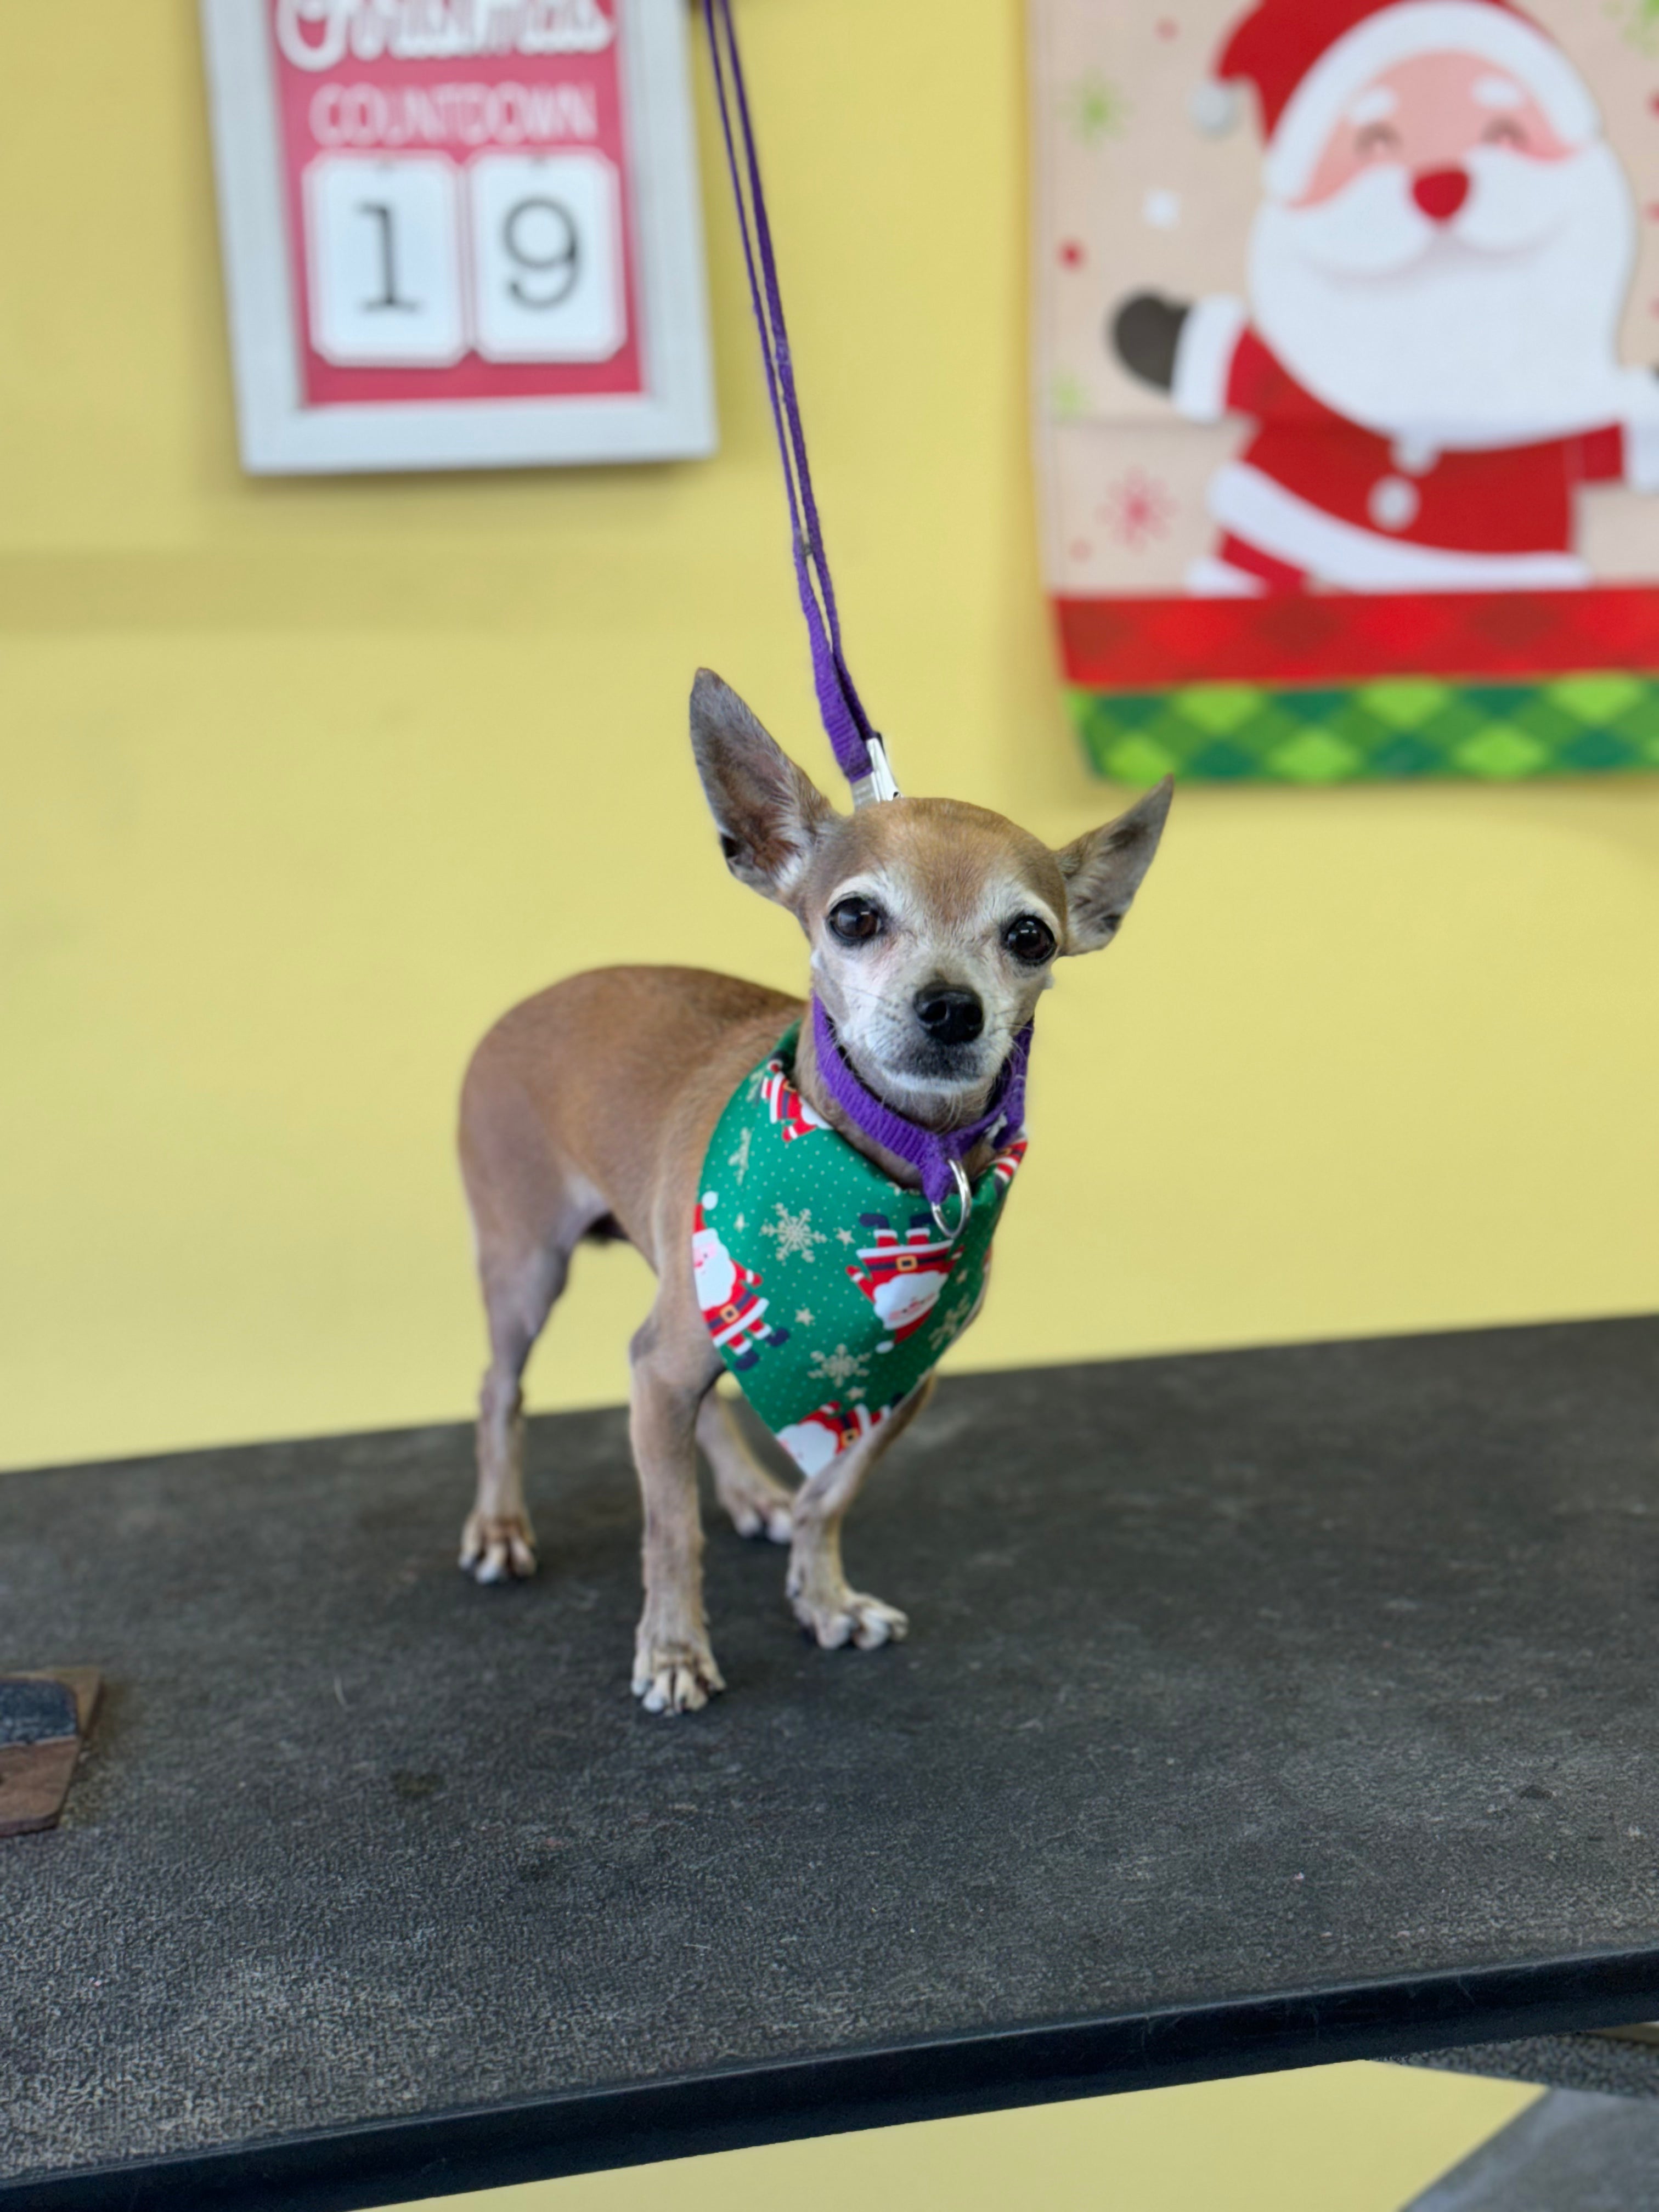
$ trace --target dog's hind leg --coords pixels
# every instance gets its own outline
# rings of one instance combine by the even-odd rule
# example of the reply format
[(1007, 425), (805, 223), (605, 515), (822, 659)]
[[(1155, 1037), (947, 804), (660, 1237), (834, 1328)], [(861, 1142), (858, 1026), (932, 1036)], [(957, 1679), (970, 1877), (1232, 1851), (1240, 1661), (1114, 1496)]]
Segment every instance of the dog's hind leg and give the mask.
[(697, 1413), (696, 1440), (712, 1471), (718, 1500), (743, 1538), (765, 1537), (779, 1545), (792, 1541), (792, 1496), (759, 1462), (739, 1432), (732, 1407), (715, 1389), (706, 1395)]
[(477, 1431), (477, 1484), (475, 1503), (463, 1529), (459, 1565), (482, 1584), (529, 1577), (537, 1569), (535, 1539), (524, 1492), (522, 1377), (529, 1355), (567, 1279), (571, 1254), (581, 1231), (510, 1252), (489, 1249), (481, 1239), (479, 1267), (492, 1354), (481, 1386)]
[(486, 1052), (479, 1053), (464, 1087), (459, 1149), (462, 1175), (474, 1227), (479, 1279), (487, 1320), (490, 1356), (480, 1392), (477, 1437), (477, 1476), (475, 1504), (463, 1530), (459, 1564), (481, 1583), (502, 1583), (533, 1575), (537, 1564), (535, 1540), (524, 1493), (521, 1380), (529, 1356), (568, 1278), (572, 1255), (581, 1237), (606, 1224), (605, 1200), (557, 1152), (545, 1129), (526, 1113), (518, 1086), (494, 1079)]
[(851, 1643), (863, 1650), (904, 1638), (909, 1624), (904, 1613), (849, 1586), (842, 1564), (841, 1528), (845, 1515), (877, 1461), (922, 1409), (932, 1392), (931, 1373), (879, 1425), (805, 1481), (793, 1501), (793, 1547), (785, 1589), (797, 1619), (823, 1648), (833, 1650)]

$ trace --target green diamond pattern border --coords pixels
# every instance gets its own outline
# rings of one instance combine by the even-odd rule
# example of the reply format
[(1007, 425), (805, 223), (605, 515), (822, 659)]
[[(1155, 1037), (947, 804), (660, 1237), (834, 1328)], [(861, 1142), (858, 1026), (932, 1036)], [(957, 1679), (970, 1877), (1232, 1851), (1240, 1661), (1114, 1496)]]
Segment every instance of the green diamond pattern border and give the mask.
[(1169, 774), (1188, 781), (1266, 781), (1311, 787), (1368, 781), (1456, 777), (1497, 782), (1620, 770), (1659, 769), (1659, 677), (1607, 671), (1578, 674), (1526, 684), (1487, 684), (1416, 678), (1382, 678), (1342, 689), (1297, 690), (1213, 683), (1145, 694), (1072, 690), (1070, 706), (1091, 767), (1109, 781), (1144, 787)]

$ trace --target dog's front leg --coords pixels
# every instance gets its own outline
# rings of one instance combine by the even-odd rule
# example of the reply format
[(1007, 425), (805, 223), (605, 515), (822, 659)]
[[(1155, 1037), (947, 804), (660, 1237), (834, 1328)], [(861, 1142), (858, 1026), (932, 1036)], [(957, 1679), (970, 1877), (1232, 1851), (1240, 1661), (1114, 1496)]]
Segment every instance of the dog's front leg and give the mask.
[(925, 1406), (933, 1386), (931, 1374), (860, 1443), (842, 1452), (801, 1486), (793, 1502), (793, 1535), (786, 1589), (797, 1618), (824, 1649), (838, 1648), (850, 1642), (860, 1650), (872, 1650), (907, 1635), (909, 1623), (902, 1612), (848, 1586), (842, 1562), (841, 1532), (843, 1517), (875, 1463)]
[(684, 1330), (665, 1325), (660, 1304), (633, 1340), (630, 1435), (642, 1495), (645, 1603), (637, 1636), (632, 1687), (649, 1712), (671, 1713), (697, 1710), (725, 1686), (708, 1643), (702, 1590), (702, 1541), (698, 1499), (695, 1437), (698, 1409), (720, 1367), (708, 1343), (690, 1346)]

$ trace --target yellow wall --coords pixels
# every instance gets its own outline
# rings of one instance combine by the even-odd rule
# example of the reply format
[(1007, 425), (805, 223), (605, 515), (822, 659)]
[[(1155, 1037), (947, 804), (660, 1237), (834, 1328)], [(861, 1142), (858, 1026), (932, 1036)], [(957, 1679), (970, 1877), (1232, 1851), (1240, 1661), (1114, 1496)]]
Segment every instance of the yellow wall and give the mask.
[[(0, 266), (0, 1462), (16, 1463), (265, 1434), (454, 1417), (467, 1410), (481, 1344), (449, 1142), (453, 1092), (472, 1038), (514, 997), (581, 963), (670, 957), (797, 980), (793, 927), (726, 879), (696, 790), (684, 732), (690, 673), (709, 661), (823, 774), (732, 227), (711, 172), (711, 255), (724, 450), (711, 465), (443, 481), (246, 483), (237, 472), (191, 0), (137, 0), (123, 9), (10, 10)], [(998, 1294), (970, 1348), (981, 1364), (1650, 1306), (1659, 1301), (1653, 951), (1659, 932), (1659, 782), (1632, 780), (1514, 790), (1191, 791), (1122, 945), (1066, 971), (1041, 1016), (1032, 1157), (1000, 1251)], [(857, 672), (912, 788), (957, 792), (1065, 839), (1114, 803), (1077, 765), (1059, 708), (1036, 576), (1024, 424), (1022, 66), (1017, 0), (769, 0), (745, 11), (810, 416)], [(638, 1261), (587, 1255), (533, 1376), (543, 1405), (619, 1398), (624, 1337), (647, 1296)]]
[(1520, 2085), (1381, 2064), (1352, 2064), (883, 2130), (436, 2200), (425, 2212), (635, 2212), (668, 2205), (682, 2212), (1006, 2212), (1029, 2206), (1032, 2212), (1395, 2212), (1531, 2104), (1540, 2093)]
[[(88, 11), (9, 10), (7, 126), (0, 143), (0, 1464), (463, 1414), (480, 1343), (448, 1138), (455, 1081), (474, 1036), (513, 997), (586, 962), (673, 957), (798, 979), (792, 927), (726, 880), (695, 787), (683, 731), (690, 672), (710, 661), (823, 773), (785, 558), (781, 507), (729, 224), (715, 189), (710, 246), (725, 448), (710, 466), (453, 481), (247, 483), (236, 470), (191, 0), (133, 0)], [(1124, 945), (1069, 973), (1042, 1012), (1034, 1152), (1000, 1251), (998, 1297), (971, 1350), (985, 1364), (1650, 1305), (1659, 1300), (1651, 953), (1659, 921), (1659, 786), (1629, 782), (1511, 792), (1190, 793)], [(857, 672), (912, 788), (951, 791), (1014, 812), (1058, 842), (1109, 809), (1078, 767), (1059, 712), (1036, 585), (1024, 420), (1021, 56), (1016, 0), (774, 0), (745, 9), (805, 384)], [(1167, 2204), (1247, 2201), (1384, 2212), (1514, 2107), (1510, 2091), (1359, 2069), (1155, 2100), (756, 2154), (681, 2179), (727, 2202), (1003, 2203), (1042, 2167), (1052, 2203)], [(622, 1396), (624, 1340), (647, 1295), (636, 1260), (588, 1255), (533, 1378), (543, 1405)], [(621, 2176), (534, 2194), (574, 2212), (641, 2201)]]

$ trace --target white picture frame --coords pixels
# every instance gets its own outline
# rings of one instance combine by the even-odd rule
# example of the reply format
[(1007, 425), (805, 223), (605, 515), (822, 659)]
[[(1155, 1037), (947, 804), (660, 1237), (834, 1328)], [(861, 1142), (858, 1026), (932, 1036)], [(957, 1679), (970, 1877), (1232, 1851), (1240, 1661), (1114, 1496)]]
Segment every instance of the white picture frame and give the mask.
[[(640, 385), (637, 392), (459, 396), (320, 404), (307, 395), (305, 308), (299, 294), (270, 0), (201, 0), (241, 465), (252, 475), (485, 469), (702, 458), (714, 453), (717, 439), (685, 9), (682, 0), (610, 0), (623, 125)], [(307, 21), (327, 18), (320, 0), (299, 0)], [(476, 12), (457, 1), (459, 21)]]

